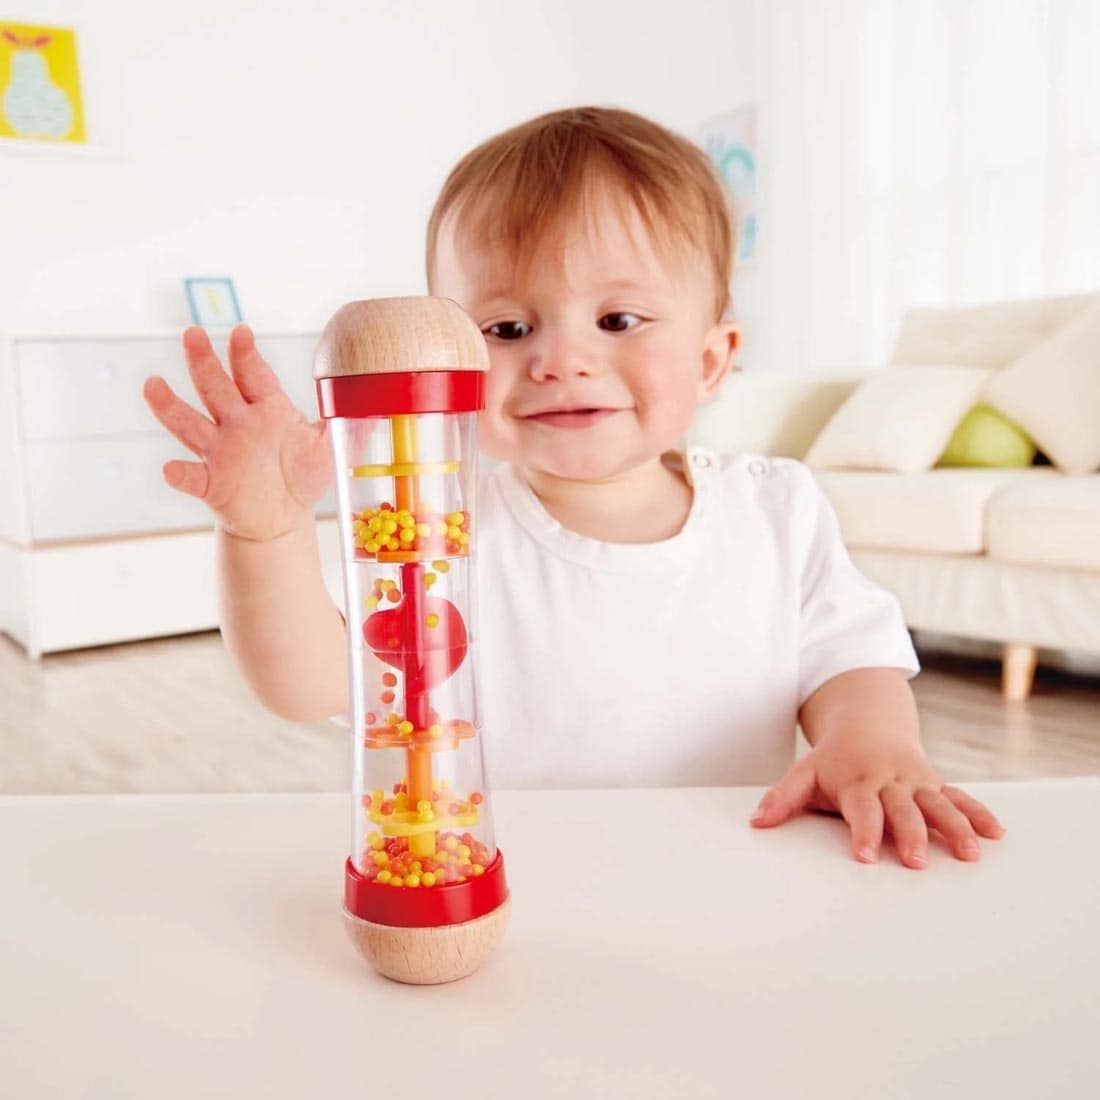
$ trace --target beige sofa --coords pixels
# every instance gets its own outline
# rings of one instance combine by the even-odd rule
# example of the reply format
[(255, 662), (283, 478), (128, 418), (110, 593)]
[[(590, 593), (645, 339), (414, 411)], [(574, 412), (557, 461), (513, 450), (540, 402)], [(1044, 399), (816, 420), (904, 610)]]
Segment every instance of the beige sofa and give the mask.
[[(815, 475), (836, 510), (845, 540), (859, 569), (898, 596), (910, 629), (1002, 643), (1004, 659), (1004, 695), (1017, 701), (1029, 695), (1039, 648), (1100, 655), (1100, 472), (1072, 477), (1046, 465), (1021, 469), (936, 469), (910, 474), (857, 470), (818, 470)], [(725, 453), (753, 452), (803, 458), (817, 435), (864, 374), (811, 376), (745, 371), (732, 375), (720, 396), (701, 410), (689, 439)], [(906, 314), (890, 363), (897, 365), (938, 362), (1000, 368), (1061, 327), (1076, 312), (1100, 300), (1100, 295), (1010, 303), (967, 309), (915, 310)]]

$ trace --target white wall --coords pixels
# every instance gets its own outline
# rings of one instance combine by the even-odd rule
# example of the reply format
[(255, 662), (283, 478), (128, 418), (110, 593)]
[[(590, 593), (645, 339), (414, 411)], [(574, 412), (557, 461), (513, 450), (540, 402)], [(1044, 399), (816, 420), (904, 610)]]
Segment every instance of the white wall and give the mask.
[(190, 322), (181, 282), (184, 275), (232, 275), (247, 320), (262, 330), (317, 329), (344, 300), (423, 291), (423, 230), (432, 201), (450, 166), (473, 144), (511, 123), (555, 107), (592, 101), (635, 109), (694, 137), (701, 121), (753, 98), (755, 1), (549, 0), (541, 1), (318, 0), (310, 5), (282, 0), (199, 0), (156, 6), (131, 0), (39, 0), (5, 4), (5, 19), (76, 27), (92, 150), (87, 153), (0, 151), (0, 334), (115, 333), (173, 329)]

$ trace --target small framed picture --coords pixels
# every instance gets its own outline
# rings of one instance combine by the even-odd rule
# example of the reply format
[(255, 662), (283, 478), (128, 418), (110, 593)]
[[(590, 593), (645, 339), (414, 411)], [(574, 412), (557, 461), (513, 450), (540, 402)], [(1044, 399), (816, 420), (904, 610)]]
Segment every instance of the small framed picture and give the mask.
[(184, 280), (193, 320), (195, 324), (210, 328), (230, 327), (243, 321), (232, 279), (217, 277), (193, 277)]

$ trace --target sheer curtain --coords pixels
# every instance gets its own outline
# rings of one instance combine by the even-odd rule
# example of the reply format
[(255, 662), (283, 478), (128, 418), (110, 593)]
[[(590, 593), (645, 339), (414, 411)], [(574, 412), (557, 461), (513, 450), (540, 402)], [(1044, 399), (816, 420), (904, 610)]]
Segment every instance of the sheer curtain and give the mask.
[(1100, 290), (1100, 0), (776, 0), (756, 7), (760, 40), (762, 203), (760, 231), (763, 367), (781, 370), (859, 368), (887, 360), (901, 313), (910, 306), (960, 304)]

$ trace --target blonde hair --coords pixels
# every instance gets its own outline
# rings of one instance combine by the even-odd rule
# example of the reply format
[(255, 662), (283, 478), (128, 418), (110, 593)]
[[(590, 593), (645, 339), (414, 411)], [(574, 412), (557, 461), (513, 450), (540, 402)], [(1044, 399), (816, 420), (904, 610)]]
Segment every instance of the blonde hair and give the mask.
[(690, 141), (635, 113), (611, 108), (579, 107), (544, 114), (494, 136), (465, 155), (448, 176), (431, 213), (427, 231), (427, 273), (431, 280), (441, 224), (453, 212), (456, 233), (468, 235), (480, 244), (503, 247), (518, 274), (522, 273), (541, 244), (582, 217), (592, 215), (595, 195), (608, 195), (623, 211), (636, 210), (657, 247), (667, 254), (684, 253), (686, 245), (708, 254), (713, 274), (715, 321), (721, 318), (728, 306), (735, 237), (733, 217), (720, 180), (705, 153)]

